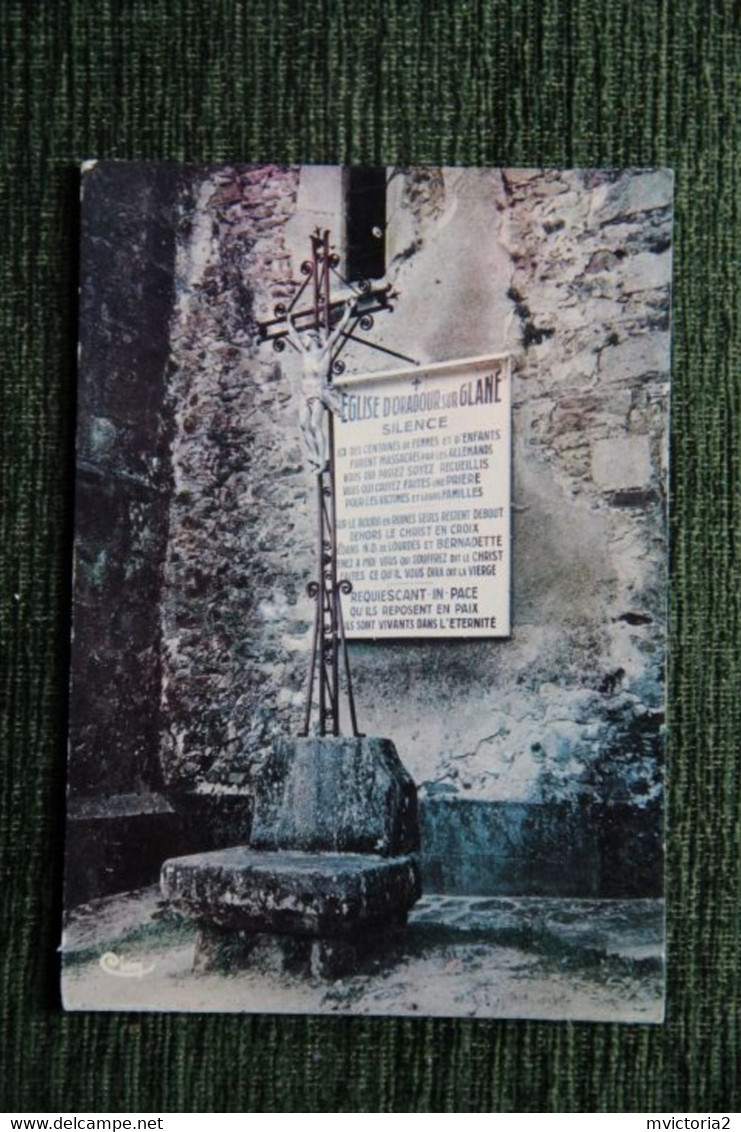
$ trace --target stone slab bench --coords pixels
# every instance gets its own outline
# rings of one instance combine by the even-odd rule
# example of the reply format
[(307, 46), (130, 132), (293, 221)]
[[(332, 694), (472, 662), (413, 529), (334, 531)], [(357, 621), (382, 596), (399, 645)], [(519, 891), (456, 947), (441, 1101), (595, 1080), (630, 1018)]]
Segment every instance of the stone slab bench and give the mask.
[(163, 865), (162, 884), (170, 903), (198, 921), (245, 931), (320, 936), (351, 936), (364, 929), (393, 920), (400, 923), (421, 894), (417, 861), (410, 855), (386, 858), (368, 855), (295, 852), (286, 851), (262, 852), (242, 847), (172, 859)]

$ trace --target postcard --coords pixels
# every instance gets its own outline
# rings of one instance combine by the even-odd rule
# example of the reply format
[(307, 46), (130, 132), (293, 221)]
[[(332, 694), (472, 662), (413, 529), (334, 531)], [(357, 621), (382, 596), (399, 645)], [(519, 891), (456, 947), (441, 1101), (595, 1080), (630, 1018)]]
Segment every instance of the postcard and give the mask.
[(596, 170), (88, 162), (82, 168), (79, 376), (67, 836), (62, 988), (66, 1009), (414, 1015), (661, 1022), (664, 1008), (664, 890), (663, 881), (668, 435), (673, 178), (665, 169)]

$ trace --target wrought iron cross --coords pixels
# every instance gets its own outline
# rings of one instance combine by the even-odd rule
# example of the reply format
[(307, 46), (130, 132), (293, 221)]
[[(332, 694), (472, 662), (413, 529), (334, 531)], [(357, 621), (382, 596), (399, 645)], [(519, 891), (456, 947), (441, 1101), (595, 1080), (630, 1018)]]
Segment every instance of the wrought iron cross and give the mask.
[[(340, 735), (340, 669), (342, 665), (352, 734), (359, 736), (340, 596), (352, 592), (352, 582), (337, 575), (336, 509), (334, 451), (334, 415), (339, 404), (332, 392), (332, 379), (346, 370), (340, 355), (350, 340), (413, 364), (414, 360), (360, 336), (357, 331), (371, 331), (376, 312), (393, 310), (392, 301), (397, 297), (391, 286), (373, 287), (369, 281), (349, 282), (338, 271), (340, 259), (330, 243), (330, 231), (317, 229), (311, 236), (311, 259), (301, 264), (302, 280), (289, 304), (276, 304), (273, 318), (258, 323), (258, 341), (272, 341), (274, 350), (282, 353), (288, 344), (303, 355), (305, 383), (317, 379), (319, 386), (305, 391), (309, 396), (301, 418), (310, 461), (317, 474), (317, 577), (307, 585), (307, 592), (315, 601), (314, 631), (302, 735), (308, 735), (316, 702), (318, 735)], [(344, 287), (344, 297), (332, 296), (332, 276)], [(313, 344), (305, 348), (301, 335), (312, 336)], [(326, 452), (323, 439), (326, 422)], [(314, 374), (314, 367), (325, 370)]]

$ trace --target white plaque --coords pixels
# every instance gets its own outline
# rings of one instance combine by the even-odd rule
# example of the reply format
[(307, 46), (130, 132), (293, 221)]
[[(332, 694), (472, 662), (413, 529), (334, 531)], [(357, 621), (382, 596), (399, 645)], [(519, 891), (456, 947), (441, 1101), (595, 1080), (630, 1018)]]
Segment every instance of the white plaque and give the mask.
[(507, 637), (510, 633), (511, 381), (508, 355), (457, 360), (416, 368), (340, 379), (337, 383), (343, 394), (342, 416), (334, 419), (338, 577), (352, 582), (352, 592), (341, 599), (347, 638)]

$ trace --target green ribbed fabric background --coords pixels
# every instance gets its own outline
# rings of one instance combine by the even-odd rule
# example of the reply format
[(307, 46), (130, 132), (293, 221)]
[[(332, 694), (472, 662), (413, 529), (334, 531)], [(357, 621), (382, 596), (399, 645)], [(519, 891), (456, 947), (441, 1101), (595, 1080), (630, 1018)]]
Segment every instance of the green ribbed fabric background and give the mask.
[[(0, 769), (2, 1109), (52, 1112), (109, 1111), (715, 1111), (741, 1108), (741, 772), (739, 444), (741, 401), (738, 268), (741, 249), (741, 16), (728, 0), (14, 0), (1, 0), (0, 276), (2, 539), (2, 765)], [(110, 158), (621, 166), (667, 165), (676, 169), (670, 741), (668, 1021), (664, 1027), (438, 1020), (156, 1015), (63, 1015), (57, 989), (63, 823), (76, 334), (77, 160), (89, 156)]]

